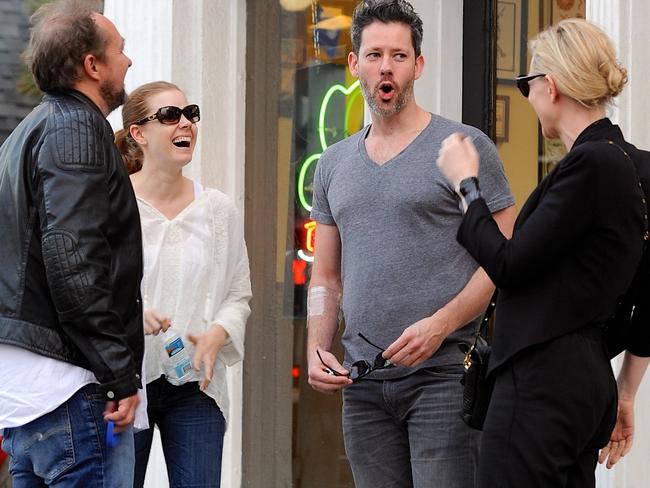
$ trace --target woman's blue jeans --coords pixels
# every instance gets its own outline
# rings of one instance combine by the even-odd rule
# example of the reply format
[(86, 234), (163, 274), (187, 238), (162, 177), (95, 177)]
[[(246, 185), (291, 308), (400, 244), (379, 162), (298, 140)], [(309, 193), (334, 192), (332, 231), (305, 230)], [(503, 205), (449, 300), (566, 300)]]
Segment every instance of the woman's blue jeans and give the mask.
[(225, 421), (222, 413), (214, 400), (199, 390), (197, 381), (174, 387), (162, 377), (147, 385), (148, 413), (150, 428), (136, 433), (135, 440), (136, 465), (135, 470), (134, 487), (139, 488), (143, 486), (152, 442), (154, 425), (159, 427), (168, 476), (171, 488), (216, 488), (220, 487), (222, 454), (225, 429)]

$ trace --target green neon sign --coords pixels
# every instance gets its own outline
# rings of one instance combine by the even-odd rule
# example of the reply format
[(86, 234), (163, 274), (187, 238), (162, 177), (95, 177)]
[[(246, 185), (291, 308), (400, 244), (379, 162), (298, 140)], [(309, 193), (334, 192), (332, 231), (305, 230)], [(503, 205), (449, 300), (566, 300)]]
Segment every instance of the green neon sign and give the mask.
[(333, 95), (338, 92), (342, 93), (346, 97), (352, 95), (346, 102), (344, 121), (344, 127), (347, 131), (351, 109), (353, 105), (360, 93), (360, 82), (357, 80), (348, 87), (340, 84), (332, 85), (325, 94), (321, 103), (318, 121), (318, 132), (321, 148), (321, 152), (308, 156), (303, 163), (299, 172), (297, 187), (298, 187), (298, 199), (303, 208), (309, 212), (311, 211), (312, 207), (311, 203), (307, 201), (305, 193), (305, 181), (307, 173), (311, 165), (320, 158), (322, 152), (326, 150), (328, 146), (325, 136), (325, 115), (330, 101)]

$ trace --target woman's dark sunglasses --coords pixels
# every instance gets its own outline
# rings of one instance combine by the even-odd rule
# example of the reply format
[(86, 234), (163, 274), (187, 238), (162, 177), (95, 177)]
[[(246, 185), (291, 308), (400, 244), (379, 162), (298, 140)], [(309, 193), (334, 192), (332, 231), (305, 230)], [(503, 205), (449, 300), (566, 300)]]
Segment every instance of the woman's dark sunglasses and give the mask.
[(517, 87), (521, 93), (525, 98), (528, 98), (530, 90), (529, 82), (534, 79), (540, 77), (546, 76), (546, 74), (534, 74), (530, 75), (521, 75), (516, 77), (515, 81)]
[(157, 119), (160, 123), (168, 125), (175, 124), (179, 122), (182, 114), (189, 121), (192, 123), (197, 123), (200, 119), (200, 111), (199, 106), (195, 104), (191, 104), (181, 109), (181, 108), (174, 106), (165, 106), (158, 109), (155, 114), (153, 114), (140, 120), (135, 123), (137, 125), (142, 125), (146, 123)]
[(346, 376), (355, 382), (361, 379), (376, 370), (384, 369), (393, 366), (389, 360), (385, 359), (382, 355), (385, 350), (376, 345), (366, 338), (363, 334), (359, 332), (358, 335), (366, 342), (380, 351), (376, 356), (372, 362), (365, 360), (360, 360), (353, 363), (350, 368), (350, 373), (346, 375), (333, 369), (324, 362), (318, 350), (316, 352), (321, 362), (329, 374), (336, 376)]

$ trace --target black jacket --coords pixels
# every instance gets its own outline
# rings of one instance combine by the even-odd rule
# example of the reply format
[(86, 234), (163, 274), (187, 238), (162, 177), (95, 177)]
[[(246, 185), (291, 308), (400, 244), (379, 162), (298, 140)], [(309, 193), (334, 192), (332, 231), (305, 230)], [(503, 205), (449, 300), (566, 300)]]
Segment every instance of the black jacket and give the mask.
[(141, 229), (135, 197), (126, 171), (114, 143), (111, 127), (97, 106), (80, 92), (68, 91), (64, 93), (47, 94), (41, 103), (19, 125), (0, 148), (0, 343), (15, 345), (45, 356), (65, 361), (92, 370), (101, 385), (100, 389), (107, 400), (120, 399), (133, 394), (141, 387), (140, 375), (144, 346), (141, 303), (139, 290), (142, 273)]
[(604, 324), (614, 312), (617, 300), (627, 289), (640, 262), (643, 246), (645, 204), (633, 162), (624, 155), (622, 132), (606, 118), (587, 127), (576, 140), (571, 150), (530, 195), (516, 220), (512, 240), (505, 240), (482, 199), (472, 202), (458, 232), (458, 240), (483, 267), (499, 289), (493, 349), (489, 370), (493, 370), (527, 347), (548, 341), (586, 326)]

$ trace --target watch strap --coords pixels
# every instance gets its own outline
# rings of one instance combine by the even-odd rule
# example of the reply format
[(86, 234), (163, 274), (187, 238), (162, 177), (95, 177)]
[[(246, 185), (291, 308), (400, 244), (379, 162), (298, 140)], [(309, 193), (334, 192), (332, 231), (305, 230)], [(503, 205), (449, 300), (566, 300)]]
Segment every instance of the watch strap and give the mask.
[(472, 202), (483, 197), (480, 190), (479, 181), (477, 177), (469, 177), (462, 180), (459, 184), (457, 193), (461, 196), (461, 208), (464, 213)]

